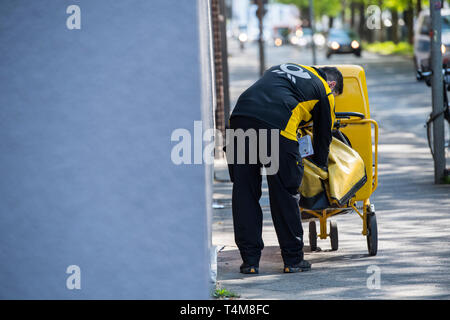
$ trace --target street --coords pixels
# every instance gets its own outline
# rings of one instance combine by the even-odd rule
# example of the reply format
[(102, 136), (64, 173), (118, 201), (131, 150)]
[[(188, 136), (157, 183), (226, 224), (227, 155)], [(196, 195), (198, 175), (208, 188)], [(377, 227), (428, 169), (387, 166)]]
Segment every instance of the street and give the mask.
[[(361, 59), (351, 55), (332, 56), (330, 60), (326, 60), (324, 52), (318, 51), (318, 64), (357, 64), (363, 66), (366, 73), (371, 116), (380, 125), (379, 148), (379, 187), (371, 197), (371, 202), (375, 205), (378, 223), (378, 254), (373, 257), (368, 257), (366, 239), (362, 234), (362, 220), (354, 213), (338, 216), (332, 220), (337, 221), (339, 232), (339, 251), (330, 251), (330, 240), (318, 240), (319, 252), (311, 252), (308, 245), (308, 224), (303, 222), (305, 259), (312, 263), (312, 270), (306, 273), (282, 274), (283, 265), (270, 213), (267, 184), (263, 181), (263, 195), (260, 201), (264, 216), (263, 238), (265, 245), (262, 256), (259, 275), (244, 275), (239, 273), (240, 257), (234, 239), (231, 211), (231, 185), (224, 161), (216, 161), (215, 168), (213, 230), (213, 243), (218, 249), (217, 281), (219, 286), (237, 294), (243, 299), (450, 299), (450, 185), (434, 185), (432, 157), (428, 148), (424, 123), (431, 110), (431, 90), (422, 82), (416, 82), (412, 60), (401, 56), (380, 56), (363, 51)], [(229, 39), (229, 48), (231, 109), (240, 94), (258, 78), (258, 65), (257, 46), (249, 43), (242, 53), (233, 39)], [(292, 46), (272, 47), (266, 46), (266, 67), (287, 62), (291, 62), (308, 65), (312, 64), (311, 53)], [(374, 271), (379, 278), (379, 285), (371, 286)]]

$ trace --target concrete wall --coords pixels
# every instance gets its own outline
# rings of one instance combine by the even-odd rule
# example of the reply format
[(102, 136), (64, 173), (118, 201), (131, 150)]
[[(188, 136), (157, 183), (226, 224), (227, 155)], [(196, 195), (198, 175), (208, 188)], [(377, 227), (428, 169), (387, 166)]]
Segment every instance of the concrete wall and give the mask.
[[(199, 13), (205, 12), (206, 1), (144, 0), (113, 1), (106, 0), (1, 0), (0, 8), (0, 298), (69, 299), (109, 298), (128, 299), (189, 299), (208, 298), (209, 254), (207, 203), (210, 195), (210, 167), (199, 165), (174, 165), (171, 160), (171, 132), (178, 127), (192, 130), (194, 120), (204, 119), (206, 128), (211, 125), (209, 82), (201, 73), (209, 65), (207, 52), (200, 61), (200, 48), (207, 49), (207, 40), (199, 38), (199, 20), (206, 27), (204, 20), (199, 19)], [(77, 264), (81, 269), (81, 290), (68, 290), (66, 286), (66, 267)], [(81, 8), (81, 30), (67, 30), (67, 7), (74, 4)]]
[[(202, 84), (201, 82), (202, 101), (201, 103), (202, 109), (203, 132), (211, 128), (215, 128), (215, 115), (213, 106), (216, 106), (214, 65), (212, 23), (210, 0), (198, 0), (199, 33), (200, 49), (200, 63)], [(214, 166), (210, 164), (205, 164), (205, 191), (206, 197), (208, 250), (210, 254), (210, 290), (214, 290), (215, 286), (217, 273), (217, 255), (216, 248), (212, 246), (212, 206), (213, 190)]]

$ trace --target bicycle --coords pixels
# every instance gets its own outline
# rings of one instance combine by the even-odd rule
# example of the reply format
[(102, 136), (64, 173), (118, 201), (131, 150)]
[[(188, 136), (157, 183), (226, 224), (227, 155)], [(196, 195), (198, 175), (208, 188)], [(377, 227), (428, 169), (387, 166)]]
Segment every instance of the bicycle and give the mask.
[[(427, 135), (428, 145), (434, 160), (433, 139), (433, 123), (436, 119), (438, 117), (443, 114), (447, 124), (446, 126), (444, 122), (444, 137), (445, 159), (449, 158), (450, 154), (450, 109), (449, 100), (447, 92), (450, 91), (450, 68), (444, 64), (442, 71), (443, 75), (443, 93), (444, 99), (443, 103), (444, 107), (442, 111), (436, 114), (430, 113), (426, 122), (425, 127), (427, 131)], [(425, 80), (427, 86), (431, 87), (431, 81), (432, 71), (422, 71), (420, 68), (417, 72), (417, 80)]]

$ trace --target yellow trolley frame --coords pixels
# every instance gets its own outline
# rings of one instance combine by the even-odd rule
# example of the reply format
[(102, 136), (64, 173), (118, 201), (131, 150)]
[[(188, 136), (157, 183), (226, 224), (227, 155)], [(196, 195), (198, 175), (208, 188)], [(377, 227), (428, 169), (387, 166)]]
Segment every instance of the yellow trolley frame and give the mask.
[[(311, 249), (314, 250), (317, 238), (324, 239), (330, 237), (333, 250), (337, 250), (337, 225), (334, 223), (330, 223), (330, 232), (327, 231), (327, 219), (338, 214), (343, 213), (351, 209), (361, 218), (363, 223), (362, 234), (367, 237), (369, 255), (376, 255), (377, 251), (378, 233), (374, 206), (370, 201), (370, 197), (377, 187), (378, 183), (378, 125), (376, 121), (370, 118), (369, 104), (367, 92), (366, 80), (364, 71), (362, 67), (355, 65), (334, 65), (342, 72), (344, 79), (344, 91), (342, 95), (336, 97), (335, 102), (336, 107), (335, 111), (337, 114), (342, 113), (356, 113), (361, 114), (363, 118), (348, 116), (341, 118), (337, 117), (336, 126), (342, 128), (342, 131), (350, 141), (352, 148), (356, 150), (360, 155), (364, 162), (366, 170), (367, 180), (363, 186), (348, 203), (348, 206), (341, 208), (327, 208), (323, 210), (317, 211), (301, 208), (302, 211), (307, 213), (319, 220), (320, 224), (320, 234), (316, 234), (314, 221), (310, 221), (310, 241)], [(372, 128), (374, 129), (373, 146), (372, 145)], [(362, 205), (358, 206), (358, 202), (362, 202)]]

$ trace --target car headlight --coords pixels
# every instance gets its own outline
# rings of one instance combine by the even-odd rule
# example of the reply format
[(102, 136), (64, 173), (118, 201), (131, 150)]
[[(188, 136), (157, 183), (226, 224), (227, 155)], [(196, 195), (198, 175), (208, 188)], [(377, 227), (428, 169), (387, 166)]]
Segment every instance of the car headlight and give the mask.
[(338, 42), (334, 41), (333, 41), (330, 46), (333, 50), (336, 50), (340, 48), (340, 46)]
[(324, 45), (326, 41), (325, 37), (321, 34), (315, 34), (314, 36), (314, 40), (315, 44), (319, 46), (323, 46)]
[(445, 54), (446, 50), (446, 46), (443, 44), (441, 44), (441, 53), (444, 54)]
[(358, 41), (354, 40), (351, 42), (351, 46), (354, 50), (355, 49), (359, 48), (360, 45)]
[(242, 42), (246, 42), (248, 38), (248, 37), (246, 33), (243, 33), (239, 34), (239, 40)]
[(278, 38), (276, 38), (275, 41), (275, 46), (277, 46), (277, 47), (282, 45), (282, 39)]

